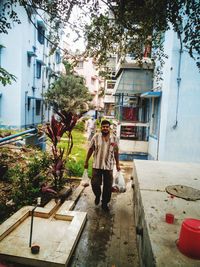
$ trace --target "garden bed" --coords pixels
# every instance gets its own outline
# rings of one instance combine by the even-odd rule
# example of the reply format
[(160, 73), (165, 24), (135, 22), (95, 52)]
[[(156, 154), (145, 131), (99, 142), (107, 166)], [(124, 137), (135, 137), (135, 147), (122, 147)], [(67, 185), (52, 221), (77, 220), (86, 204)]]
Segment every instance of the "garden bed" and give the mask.
[[(1, 155), (1, 166), (6, 166), (6, 171), (1, 173), (0, 178), (0, 224), (4, 221), (20, 208), (25, 205), (34, 205), (38, 196), (42, 197), (42, 204), (43, 206), (55, 196), (41, 192), (41, 185), (44, 181), (53, 187), (53, 183), (52, 178), (49, 174), (49, 167), (50, 161), (49, 156), (34, 148), (20, 147), (20, 148), (14, 145), (6, 145), (6, 147), (2, 146), (0, 151)], [(74, 177), (69, 178), (65, 178), (64, 181), (66, 187), (71, 188), (71, 193), (75, 190), (80, 183), (80, 178)]]

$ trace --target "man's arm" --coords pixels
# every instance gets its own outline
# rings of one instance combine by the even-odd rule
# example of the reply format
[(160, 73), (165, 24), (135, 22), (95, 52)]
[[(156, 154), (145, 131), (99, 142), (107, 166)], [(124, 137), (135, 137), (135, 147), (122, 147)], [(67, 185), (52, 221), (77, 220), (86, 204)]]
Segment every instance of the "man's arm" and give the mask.
[(87, 153), (86, 159), (84, 164), (84, 168), (87, 169), (88, 169), (88, 162), (94, 150), (94, 146), (93, 146), (91, 147), (90, 147)]
[(119, 158), (119, 154), (118, 150), (119, 152), (118, 146), (115, 146), (114, 149), (114, 156), (116, 163), (116, 167), (117, 171), (120, 171)]

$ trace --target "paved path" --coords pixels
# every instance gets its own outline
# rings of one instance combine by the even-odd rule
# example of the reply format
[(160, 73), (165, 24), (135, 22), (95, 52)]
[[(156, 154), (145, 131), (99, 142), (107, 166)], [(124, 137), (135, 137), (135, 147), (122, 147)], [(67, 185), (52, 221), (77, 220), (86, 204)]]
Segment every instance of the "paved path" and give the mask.
[(69, 265), (69, 267), (135, 267), (139, 266), (136, 245), (135, 225), (134, 225), (133, 189), (131, 188), (132, 162), (121, 162), (127, 185), (127, 191), (124, 193), (112, 193), (112, 200), (110, 204), (110, 212), (108, 213), (102, 211), (101, 206), (94, 206), (94, 196), (90, 186), (85, 189), (74, 210), (87, 211), (87, 221)]
[[(134, 218), (133, 190), (131, 186), (132, 162), (121, 162), (122, 170), (126, 179), (127, 189), (126, 193), (113, 193), (110, 205), (110, 211), (108, 214), (101, 209), (101, 206), (95, 206), (94, 201), (94, 196), (91, 189), (91, 186), (85, 188), (74, 209), (78, 211), (87, 211), (87, 221), (70, 261), (68, 267), (139, 267), (138, 256), (136, 245), (136, 240)], [(5, 267), (28, 267), (20, 264), (9, 263)], [(2, 266), (0, 262), (0, 267)]]

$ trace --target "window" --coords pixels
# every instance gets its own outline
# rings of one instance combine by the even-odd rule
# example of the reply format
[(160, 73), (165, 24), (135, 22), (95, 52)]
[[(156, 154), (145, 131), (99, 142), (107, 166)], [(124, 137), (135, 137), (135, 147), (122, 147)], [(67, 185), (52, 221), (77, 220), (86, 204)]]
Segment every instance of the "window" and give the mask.
[(42, 66), (41, 62), (37, 61), (36, 64), (36, 78), (40, 79), (41, 77), (41, 66)]
[(91, 77), (91, 84), (94, 85), (96, 80), (94, 77)]
[(41, 105), (41, 100), (36, 100), (36, 115), (40, 115)]
[(115, 84), (115, 80), (114, 82), (107, 82), (107, 89), (114, 89)]
[(1, 58), (3, 46), (0, 44), (0, 68), (1, 66), (1, 62), (2, 58)]
[(31, 64), (31, 55), (29, 54), (27, 54), (27, 64), (30, 68)]
[(45, 110), (48, 110), (48, 105), (45, 101), (44, 107), (45, 105)]
[(31, 104), (31, 99), (32, 98), (28, 97), (28, 101), (27, 106), (28, 112), (30, 110)]
[(47, 67), (46, 69), (46, 78), (48, 78), (49, 73), (49, 69)]
[(57, 64), (61, 63), (61, 56), (59, 51), (57, 51), (55, 55), (56, 63)]
[(39, 24), (37, 26), (38, 31), (37, 34), (38, 36), (38, 40), (40, 44), (44, 44), (44, 41), (45, 37), (44, 39), (45, 34), (45, 30), (43, 26)]
[(78, 68), (82, 69), (83, 67), (83, 61), (79, 61), (77, 65), (77, 69)]
[(151, 134), (155, 136), (159, 135), (158, 134), (158, 130), (159, 114), (159, 104), (160, 98), (152, 98), (152, 114), (151, 129)]

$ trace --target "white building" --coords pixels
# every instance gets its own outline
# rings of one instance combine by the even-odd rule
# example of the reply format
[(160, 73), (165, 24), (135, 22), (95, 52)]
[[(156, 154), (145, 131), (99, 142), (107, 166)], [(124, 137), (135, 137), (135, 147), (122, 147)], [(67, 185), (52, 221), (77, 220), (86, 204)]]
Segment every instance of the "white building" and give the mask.
[[(120, 76), (117, 77), (115, 88), (115, 96), (121, 94), (121, 100), (115, 97), (115, 116), (118, 120), (117, 127), (117, 132), (120, 139), (120, 152), (128, 155), (132, 155), (132, 158), (137, 158), (138, 152), (145, 152), (148, 159), (185, 162), (200, 162), (200, 111), (199, 107), (200, 101), (200, 79), (199, 70), (194, 59), (191, 58), (181, 43), (181, 39), (172, 29), (167, 31), (163, 37), (164, 43), (164, 53), (168, 55), (163, 68), (163, 80), (159, 82), (155, 82), (151, 84), (150, 80), (145, 84), (147, 82), (144, 68), (140, 70), (142, 77), (133, 65), (130, 60), (118, 67), (119, 70), (124, 69)], [(133, 110), (133, 105), (131, 106), (130, 100), (133, 101), (135, 97), (139, 97), (136, 91), (138, 91), (140, 98), (139, 106), (143, 108), (142, 116), (140, 121), (134, 118), (128, 119), (123, 117), (123, 111), (122, 106)], [(145, 141), (145, 147), (132, 146), (129, 137), (133, 136), (134, 141), (132, 143), (142, 145), (138, 141), (137, 133), (141, 133), (136, 126), (139, 126), (139, 122), (145, 122), (146, 129), (143, 142)], [(127, 94), (129, 94), (128, 103), (125, 98)], [(133, 84), (138, 84), (138, 90)], [(130, 99), (131, 93), (133, 99)], [(119, 105), (120, 109), (116, 110)], [(125, 137), (123, 135), (125, 130)]]
[(86, 84), (87, 88), (88, 86), (89, 91), (93, 97), (93, 99), (91, 103), (94, 108), (95, 113), (96, 112), (101, 111), (104, 107), (102, 91), (103, 92), (104, 85), (104, 81), (99, 75), (99, 70), (97, 67), (97, 66), (92, 58), (88, 58), (82, 60), (80, 59), (76, 67), (75, 66), (75, 70), (78, 74), (79, 75), (85, 78)]
[(61, 52), (58, 48), (51, 56), (49, 55), (53, 45), (44, 37), (49, 36), (50, 30), (50, 26), (47, 21), (47, 15), (36, 10), (31, 10), (31, 21), (28, 17), (24, 8), (18, 5), (15, 9), (22, 24), (12, 23), (12, 29), (8, 29), (8, 34), (0, 34), (0, 44), (4, 46), (0, 51), (0, 61), (1, 67), (6, 69), (10, 73), (16, 76), (16, 82), (13, 81), (11, 85), (4, 86), (0, 84), (0, 91), (1, 95), (0, 100), (0, 127), (14, 127), (21, 128), (42, 123), (49, 120), (49, 115), (50, 109), (44, 104), (42, 94), (48, 89), (49, 85), (55, 78), (61, 68)]
[(104, 101), (104, 115), (108, 117), (114, 117), (115, 103), (114, 89), (116, 81), (116, 74), (117, 56), (115, 55), (110, 55), (110, 58), (109, 56), (108, 61), (104, 69), (104, 70), (109, 77), (110, 78), (105, 80)]
[(165, 33), (164, 44), (164, 51), (168, 56), (163, 71), (163, 80), (160, 84), (162, 93), (150, 93), (143, 96), (146, 97), (150, 97), (150, 103), (151, 107), (150, 114), (150, 123), (149, 146), (148, 151), (149, 159), (188, 162), (200, 162), (200, 90), (200, 78), (199, 71), (194, 60), (190, 57), (188, 53), (181, 44), (181, 40), (173, 30), (170, 30)]

